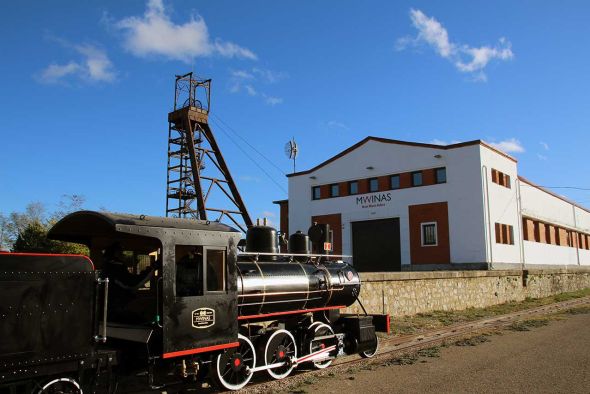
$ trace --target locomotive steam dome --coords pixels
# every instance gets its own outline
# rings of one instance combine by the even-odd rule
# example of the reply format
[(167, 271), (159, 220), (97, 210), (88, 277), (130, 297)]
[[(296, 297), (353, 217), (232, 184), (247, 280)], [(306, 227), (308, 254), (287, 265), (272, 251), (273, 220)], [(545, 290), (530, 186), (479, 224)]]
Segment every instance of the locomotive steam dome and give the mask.
[(273, 227), (260, 225), (249, 227), (246, 234), (246, 252), (275, 253), (279, 253), (277, 231)]

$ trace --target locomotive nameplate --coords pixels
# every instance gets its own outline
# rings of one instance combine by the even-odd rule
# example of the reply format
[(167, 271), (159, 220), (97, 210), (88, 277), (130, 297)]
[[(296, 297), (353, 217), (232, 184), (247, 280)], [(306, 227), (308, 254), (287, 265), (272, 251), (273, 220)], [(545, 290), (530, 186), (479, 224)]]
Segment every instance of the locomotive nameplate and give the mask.
[(192, 311), (192, 327), (200, 329), (207, 328), (213, 326), (215, 323), (215, 311), (210, 308), (203, 307)]

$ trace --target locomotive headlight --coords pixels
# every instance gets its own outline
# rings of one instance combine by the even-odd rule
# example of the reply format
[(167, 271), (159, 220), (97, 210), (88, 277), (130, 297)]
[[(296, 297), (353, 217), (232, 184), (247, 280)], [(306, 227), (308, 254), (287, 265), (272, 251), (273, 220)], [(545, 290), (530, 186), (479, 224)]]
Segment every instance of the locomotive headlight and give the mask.
[(346, 276), (346, 278), (349, 280), (347, 281), (352, 281), (354, 277), (354, 275), (352, 271), (347, 271)]

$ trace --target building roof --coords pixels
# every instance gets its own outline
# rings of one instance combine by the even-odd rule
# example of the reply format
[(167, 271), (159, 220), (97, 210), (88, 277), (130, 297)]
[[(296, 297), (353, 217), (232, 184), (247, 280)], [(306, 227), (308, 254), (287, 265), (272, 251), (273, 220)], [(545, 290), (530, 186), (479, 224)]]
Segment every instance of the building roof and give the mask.
[(445, 145), (441, 145), (425, 143), (404, 141), (372, 136), (368, 136), (362, 140), (334, 156), (308, 170), (288, 174), (287, 177), (291, 177), (308, 174), (315, 171), (353, 151), (370, 141), (374, 141), (382, 143), (427, 148), (447, 150), (474, 145), (480, 145), (485, 147), (515, 162), (518, 162), (515, 158), (497, 149), (481, 140), (475, 140), (453, 144)]
[(590, 213), (589, 209), (565, 197), (555, 193), (542, 186), (538, 185), (523, 177), (519, 175), (518, 178), (520, 181), (547, 193), (551, 195), (556, 198), (557, 198), (574, 206), (589, 213)]

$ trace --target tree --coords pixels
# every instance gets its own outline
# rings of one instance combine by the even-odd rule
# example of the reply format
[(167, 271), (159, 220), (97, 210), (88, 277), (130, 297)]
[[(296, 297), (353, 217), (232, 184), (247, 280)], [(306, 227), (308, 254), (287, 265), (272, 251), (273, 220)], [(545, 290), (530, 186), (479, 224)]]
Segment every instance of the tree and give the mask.
[(45, 206), (39, 202), (34, 202), (27, 205), (24, 212), (13, 212), (7, 217), (0, 213), (0, 248), (11, 249), (16, 252), (58, 253), (73, 254), (89, 254), (88, 248), (83, 245), (51, 240), (47, 238), (47, 234), (50, 228), (62, 218), (66, 215), (81, 208), (85, 201), (84, 197), (80, 195), (63, 195), (58, 205), (58, 209), (54, 212), (48, 215)]
[(0, 212), (0, 251), (6, 250), (10, 250), (13, 243), (13, 239), (11, 238), (12, 232), (10, 228), (10, 222), (9, 218), (4, 215), (4, 214)]
[(13, 247), (13, 251), (18, 252), (50, 253), (65, 254), (77, 254), (88, 255), (90, 250), (84, 245), (53, 240), (47, 238), (49, 227), (37, 221), (31, 221), (18, 236)]
[(51, 242), (47, 237), (47, 230), (39, 221), (32, 221), (26, 225), (22, 232), (20, 232), (14, 244), (13, 249), (16, 252), (26, 252), (47, 253), (51, 252)]

